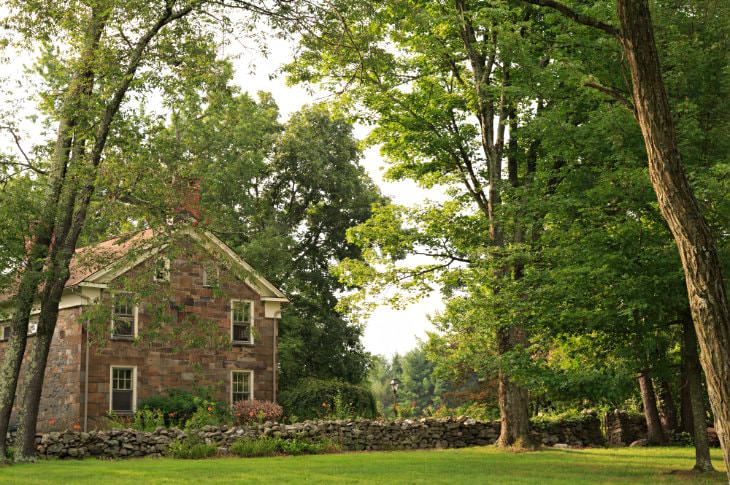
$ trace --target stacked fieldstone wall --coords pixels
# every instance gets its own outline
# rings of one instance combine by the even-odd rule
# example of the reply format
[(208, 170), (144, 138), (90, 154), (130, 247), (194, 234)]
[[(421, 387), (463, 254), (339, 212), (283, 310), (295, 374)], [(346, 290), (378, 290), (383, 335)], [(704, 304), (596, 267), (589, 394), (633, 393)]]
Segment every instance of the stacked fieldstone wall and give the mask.
[(609, 445), (616, 446), (628, 445), (637, 440), (646, 438), (647, 434), (647, 430), (646, 421), (643, 415), (631, 414), (621, 410), (616, 410), (606, 414), (605, 418), (606, 440)]
[[(478, 421), (468, 418), (428, 419), (416, 420), (380, 421), (361, 420), (344, 421), (311, 421), (288, 425), (273, 423), (244, 427), (205, 427), (197, 432), (205, 442), (216, 444), (223, 453), (238, 439), (268, 436), (286, 439), (303, 438), (314, 440), (328, 438), (342, 445), (344, 450), (377, 450), (453, 448), (493, 444), (499, 435), (500, 423)], [(41, 457), (66, 458), (81, 458), (91, 456), (106, 458), (119, 458), (166, 455), (170, 442), (186, 437), (182, 430), (160, 428), (150, 433), (128, 430), (93, 431), (88, 433), (71, 431), (46, 433), (37, 437), (38, 452)], [(603, 445), (599, 420), (595, 415), (586, 415), (582, 419), (564, 423), (553, 423), (532, 430), (533, 436), (541, 444), (579, 447)]]

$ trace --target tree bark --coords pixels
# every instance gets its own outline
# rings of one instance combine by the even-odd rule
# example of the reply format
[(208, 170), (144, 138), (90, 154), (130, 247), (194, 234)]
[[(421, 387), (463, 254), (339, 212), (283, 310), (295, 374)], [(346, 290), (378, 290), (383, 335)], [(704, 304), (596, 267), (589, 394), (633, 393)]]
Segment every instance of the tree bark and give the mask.
[(692, 315), (701, 350), (700, 359), (706, 376), (710, 400), (729, 478), (730, 477), (730, 315), (724, 282), (715, 242), (709, 227), (700, 210), (683, 169), (676, 133), (664, 84), (647, 0), (617, 0), (617, 14), (621, 27), (619, 37), (632, 77), (632, 95), (638, 121), (644, 138), (649, 164), (649, 172), (661, 211), (675, 239), (683, 265)]
[(664, 445), (668, 443), (662, 427), (656, 402), (654, 387), (650, 376), (647, 371), (642, 371), (638, 377), (643, 405), (645, 418), (647, 426), (647, 438), (650, 444), (657, 445)]
[[(498, 399), (500, 410), (500, 435), (495, 445), (501, 447), (528, 448), (534, 447), (529, 434), (529, 395), (527, 389), (512, 382), (504, 370), (500, 368), (499, 375)], [(514, 349), (518, 343), (524, 343), (524, 332), (520, 329), (514, 328), (498, 329), (497, 336), (498, 351), (501, 356)]]
[(667, 436), (671, 433), (677, 430), (677, 413), (675, 404), (670, 385), (666, 378), (662, 378), (658, 379), (656, 384), (661, 423), (665, 433)]
[(683, 325), (683, 337), (682, 342), (683, 350), (687, 356), (687, 381), (690, 398), (690, 406), (692, 414), (692, 423), (696, 462), (693, 469), (700, 472), (709, 472), (714, 470), (711, 460), (707, 428), (707, 418), (701, 381), (702, 377), (697, 348), (697, 337), (691, 320), (686, 319)]

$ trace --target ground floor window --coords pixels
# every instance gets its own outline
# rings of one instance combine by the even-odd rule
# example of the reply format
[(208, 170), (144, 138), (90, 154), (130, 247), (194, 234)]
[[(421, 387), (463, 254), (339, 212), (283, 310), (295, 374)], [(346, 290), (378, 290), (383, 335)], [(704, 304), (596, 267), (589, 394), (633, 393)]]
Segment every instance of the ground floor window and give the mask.
[(232, 403), (245, 400), (253, 400), (253, 371), (232, 371), (231, 383), (232, 395)]
[(137, 376), (135, 367), (117, 367), (111, 367), (111, 385), (110, 410), (116, 413), (130, 413), (136, 411), (136, 384)]
[(9, 339), (10, 335), (10, 329), (11, 329), (10, 325), (0, 325), (0, 341), (6, 341)]

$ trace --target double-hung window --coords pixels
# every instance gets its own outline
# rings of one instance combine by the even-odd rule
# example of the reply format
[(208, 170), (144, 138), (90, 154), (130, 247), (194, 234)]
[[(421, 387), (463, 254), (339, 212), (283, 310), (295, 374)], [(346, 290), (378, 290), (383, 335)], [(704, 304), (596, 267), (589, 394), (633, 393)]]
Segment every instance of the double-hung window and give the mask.
[(253, 343), (253, 331), (254, 309), (253, 301), (245, 300), (231, 300), (231, 316), (232, 338), (233, 343)]
[(112, 366), (110, 380), (111, 380), (110, 393), (110, 410), (116, 413), (132, 413), (136, 411), (136, 387), (137, 373), (135, 367), (120, 367)]
[(11, 328), (10, 325), (0, 325), (0, 341), (6, 341), (9, 339), (10, 335)]
[(246, 371), (232, 371), (231, 376), (231, 402), (234, 403), (240, 401), (249, 400), (253, 400), (253, 371), (244, 370)]
[(131, 339), (136, 336), (137, 328), (137, 308), (134, 294), (128, 293), (115, 293), (113, 297), (112, 334), (112, 338), (123, 339)]

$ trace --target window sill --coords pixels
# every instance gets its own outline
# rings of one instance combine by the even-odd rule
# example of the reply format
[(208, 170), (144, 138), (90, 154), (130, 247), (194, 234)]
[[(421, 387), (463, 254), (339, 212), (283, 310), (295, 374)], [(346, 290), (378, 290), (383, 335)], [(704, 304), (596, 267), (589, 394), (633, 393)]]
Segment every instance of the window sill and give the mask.
[(132, 341), (136, 338), (134, 336), (118, 335), (112, 335), (109, 339), (116, 341)]
[(252, 341), (233, 341), (232, 344), (233, 346), (238, 347), (249, 347), (254, 346), (254, 342)]
[(128, 411), (130, 410), (124, 411), (116, 411), (112, 410), (110, 412), (119, 417), (132, 417), (135, 415), (135, 411)]

